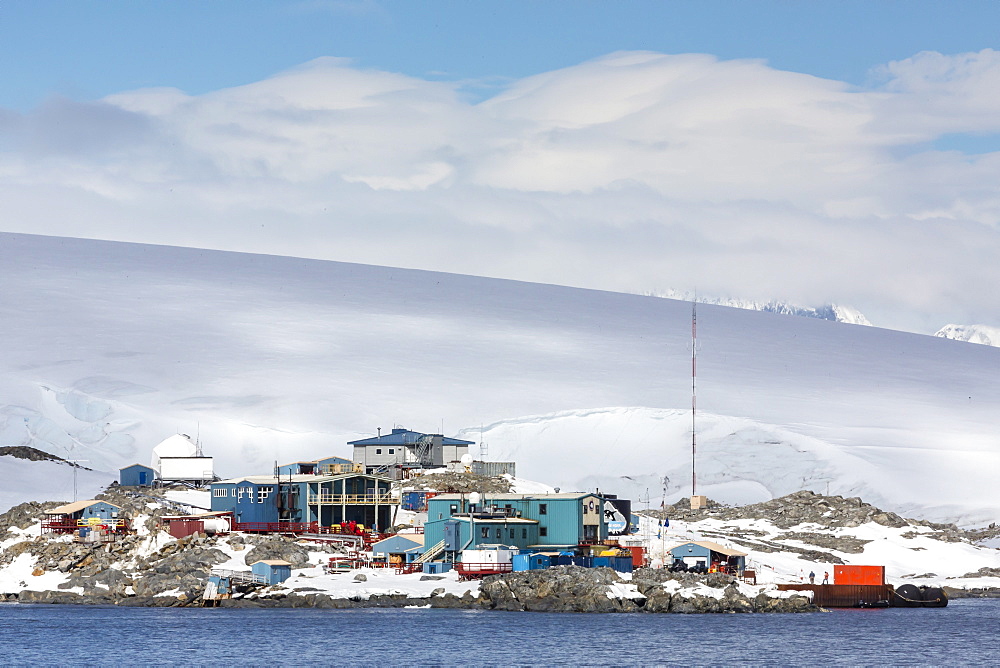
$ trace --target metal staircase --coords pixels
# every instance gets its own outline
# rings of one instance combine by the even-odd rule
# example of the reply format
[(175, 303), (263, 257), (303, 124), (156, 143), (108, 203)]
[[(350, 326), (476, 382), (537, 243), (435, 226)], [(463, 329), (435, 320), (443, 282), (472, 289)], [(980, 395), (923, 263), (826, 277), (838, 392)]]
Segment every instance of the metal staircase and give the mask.
[(426, 563), (432, 560), (443, 552), (445, 548), (445, 540), (441, 540), (440, 542), (425, 550), (421, 556), (414, 561), (414, 563)]

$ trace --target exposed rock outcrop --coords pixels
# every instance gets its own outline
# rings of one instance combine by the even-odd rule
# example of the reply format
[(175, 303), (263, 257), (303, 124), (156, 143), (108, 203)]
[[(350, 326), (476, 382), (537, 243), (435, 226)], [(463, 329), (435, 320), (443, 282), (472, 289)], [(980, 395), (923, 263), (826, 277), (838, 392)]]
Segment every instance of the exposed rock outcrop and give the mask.
[[(667, 612), (676, 613), (801, 612), (821, 610), (804, 597), (772, 598), (763, 593), (750, 600), (732, 579), (720, 574), (702, 576), (686, 573), (676, 574), (661, 570), (639, 569), (634, 573), (631, 581), (624, 580), (617, 572), (608, 568), (589, 569), (573, 566), (560, 566), (549, 569), (497, 575), (485, 578), (480, 589), (480, 605), (492, 609), (520, 611), (573, 612)], [(668, 589), (666, 583), (680, 585)], [(704, 593), (702, 587), (715, 591)]]

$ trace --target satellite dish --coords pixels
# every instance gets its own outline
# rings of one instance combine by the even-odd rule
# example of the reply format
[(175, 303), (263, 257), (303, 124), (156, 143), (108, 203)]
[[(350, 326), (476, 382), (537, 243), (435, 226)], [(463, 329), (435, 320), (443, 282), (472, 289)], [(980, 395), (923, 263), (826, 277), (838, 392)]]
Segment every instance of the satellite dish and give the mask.
[(478, 505), (481, 499), (481, 495), (477, 492), (471, 492), (469, 495), (469, 500), (472, 505)]
[(461, 463), (465, 466), (470, 466), (474, 460), (472, 455), (466, 452), (461, 458)]

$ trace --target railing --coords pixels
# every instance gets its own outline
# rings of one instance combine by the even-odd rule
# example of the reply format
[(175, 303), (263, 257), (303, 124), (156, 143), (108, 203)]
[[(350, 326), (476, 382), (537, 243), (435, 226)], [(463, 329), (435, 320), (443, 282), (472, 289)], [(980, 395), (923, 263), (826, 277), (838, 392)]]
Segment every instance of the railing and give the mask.
[(296, 534), (309, 532), (314, 533), (318, 532), (318, 527), (317, 523), (286, 522), (238, 522), (234, 524), (234, 530), (247, 533), (292, 533)]
[(90, 528), (96, 530), (100, 530), (107, 529), (115, 532), (119, 532), (130, 528), (128, 521), (123, 518), (116, 518), (94, 522), (87, 520), (76, 520), (64, 517), (42, 519), (41, 528), (43, 532), (66, 533), (72, 533), (81, 528)]
[(422, 572), (423, 568), (423, 564), (421, 563), (412, 562), (405, 564), (394, 564), (396, 574), (410, 574)]
[(308, 504), (361, 504), (366, 505), (383, 504), (387, 505), (396, 503), (391, 494), (392, 493), (377, 494), (333, 494), (325, 493), (321, 494), (308, 494)]
[(357, 472), (364, 473), (364, 465), (360, 463), (351, 463), (349, 464), (340, 464), (326, 465), (321, 467), (321, 474), (328, 475), (332, 475)]
[(441, 540), (440, 542), (426, 549), (421, 556), (416, 559), (415, 563), (425, 563), (432, 560), (442, 552), (445, 550), (446, 540)]
[(265, 576), (255, 574), (251, 571), (237, 571), (222, 569), (211, 569), (211, 575), (228, 578), (231, 583), (252, 584), (266, 584), (266, 580)]
[(486, 576), (504, 573), (508, 572), (512, 572), (512, 563), (472, 563), (460, 562), (455, 564), (455, 568), (459, 575), (460, 580), (480, 579)]

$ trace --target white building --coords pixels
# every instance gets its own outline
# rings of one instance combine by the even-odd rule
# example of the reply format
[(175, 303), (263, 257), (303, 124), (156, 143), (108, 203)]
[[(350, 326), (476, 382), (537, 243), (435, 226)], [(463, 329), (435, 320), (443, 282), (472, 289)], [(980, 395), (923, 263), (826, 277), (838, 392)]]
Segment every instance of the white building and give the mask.
[(196, 484), (206, 484), (215, 479), (213, 458), (203, 456), (198, 445), (185, 434), (176, 434), (164, 440), (153, 449), (151, 465), (156, 472), (159, 480), (166, 482), (190, 482)]
[(460, 462), (473, 442), (447, 437), (440, 434), (425, 434), (398, 427), (392, 429), (391, 433), (370, 438), (349, 442), (354, 448), (353, 458), (354, 462), (363, 464), (367, 472), (395, 466), (406, 468), (435, 468), (444, 467), (453, 462)]

